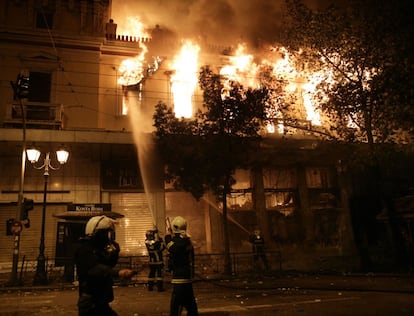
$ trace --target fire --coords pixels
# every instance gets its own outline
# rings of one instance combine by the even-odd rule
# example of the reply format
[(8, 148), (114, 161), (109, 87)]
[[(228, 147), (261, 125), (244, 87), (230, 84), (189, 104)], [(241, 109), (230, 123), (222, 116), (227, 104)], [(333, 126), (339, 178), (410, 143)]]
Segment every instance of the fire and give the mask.
[[(137, 85), (143, 80), (146, 70), (144, 64), (146, 54), (148, 50), (146, 46), (142, 43), (140, 43), (141, 51), (138, 55), (133, 58), (123, 60), (120, 65), (118, 71), (119, 73), (117, 81), (118, 84), (123, 86), (122, 115), (128, 114), (129, 106), (128, 89), (125, 87)], [(149, 36), (145, 29), (143, 24), (138, 17), (128, 17), (120, 20), (126, 22), (119, 24), (117, 28), (117, 33), (125, 37), (136, 38), (144, 38)]]
[(118, 78), (118, 84), (125, 86), (135, 85), (139, 83), (143, 79), (144, 75), (144, 61), (146, 50), (145, 48), (141, 54), (133, 58), (123, 60), (118, 70), (120, 74)]
[(125, 19), (121, 19), (117, 24), (117, 34), (119, 34), (125, 37), (127, 36), (130, 38), (138, 38), (136, 39), (145, 38), (149, 38), (150, 36), (145, 27), (138, 16), (130, 16)]
[(281, 57), (276, 60), (272, 65), (273, 69), (273, 75), (276, 79), (281, 78), (287, 80), (288, 84), (285, 88), (288, 92), (292, 93), (297, 90), (298, 86), (297, 82), (297, 78), (299, 74), (295, 67), (294, 68), (292, 58), (289, 54), (285, 47), (280, 47), (278, 48), (273, 48), (274, 51), (278, 53)]
[[(146, 46), (141, 43), (140, 47), (142, 48), (141, 52), (137, 56), (133, 58), (122, 61), (119, 69), (120, 75), (118, 79), (118, 84), (125, 86), (134, 85), (138, 84), (143, 78), (145, 73), (144, 64), (145, 56), (148, 50)], [(127, 17), (125, 20), (125, 24), (118, 25), (118, 33), (127, 36), (141, 38), (149, 36), (144, 27), (144, 24), (140, 21), (138, 17)]]
[(188, 118), (192, 117), (193, 112), (192, 97), (196, 88), (198, 80), (198, 55), (200, 48), (197, 44), (193, 44), (191, 41), (187, 41), (183, 45), (178, 55), (175, 56), (171, 68), (174, 72), (170, 79), (171, 83), (171, 88), (173, 95), (174, 105), (174, 109), (176, 117), (181, 117)]
[[(298, 118), (307, 120), (313, 125), (321, 125), (321, 114), (316, 105), (321, 101), (317, 97), (316, 91), (318, 84), (332, 79), (332, 74), (327, 70), (316, 72), (310, 72), (305, 69), (297, 69), (293, 58), (284, 47), (272, 47), (270, 55), (266, 59), (260, 60), (252, 54), (247, 53), (247, 48), (245, 44), (239, 44), (233, 56), (229, 57), (227, 63), (221, 67), (220, 74), (223, 79), (223, 85), (222, 98), (227, 97), (231, 82), (237, 82), (246, 88), (259, 88), (262, 83), (259, 77), (260, 70), (265, 66), (272, 69), (271, 77), (277, 82), (287, 83), (283, 86), (284, 91), (275, 90), (275, 100), (280, 99), (280, 95), (284, 96), (286, 102), (295, 102), (295, 112), (299, 113)], [(177, 55), (173, 58), (170, 66), (171, 74), (170, 80), (174, 110), (177, 117), (191, 118), (193, 114), (193, 98), (198, 79), (200, 45), (186, 40)], [(145, 64), (145, 56), (148, 50), (144, 43), (140, 43), (141, 51), (136, 57), (123, 60), (119, 68), (118, 84), (124, 86), (123, 114), (127, 114), (128, 102), (127, 87), (140, 84), (146, 76), (150, 76), (149, 69), (155, 72), (161, 59), (155, 59), (153, 67)], [(118, 34), (130, 37), (143, 38), (150, 37), (144, 25), (138, 17), (128, 17), (119, 21), (125, 22), (118, 25)], [(279, 108), (278, 101), (275, 101), (272, 109), (268, 111), (269, 124), (267, 128), (269, 133), (284, 133), (283, 115)], [(367, 71), (365, 76), (368, 80), (373, 71)], [(296, 100), (303, 100), (297, 103)]]
[(226, 65), (221, 68), (220, 73), (225, 79), (224, 86), (223, 97), (227, 95), (227, 92), (230, 87), (230, 81), (238, 82), (242, 85), (246, 87), (258, 87), (257, 79), (257, 75), (258, 65), (254, 61), (253, 55), (245, 53), (246, 46), (242, 44), (239, 44), (235, 52), (235, 55), (229, 58), (230, 64)]
[(320, 126), (321, 124), (319, 111), (316, 110), (314, 104), (314, 100), (313, 95), (316, 89), (317, 84), (319, 83), (318, 80), (310, 80), (302, 86), (303, 91), (302, 96), (307, 116), (306, 119), (310, 121), (313, 125), (317, 125)]

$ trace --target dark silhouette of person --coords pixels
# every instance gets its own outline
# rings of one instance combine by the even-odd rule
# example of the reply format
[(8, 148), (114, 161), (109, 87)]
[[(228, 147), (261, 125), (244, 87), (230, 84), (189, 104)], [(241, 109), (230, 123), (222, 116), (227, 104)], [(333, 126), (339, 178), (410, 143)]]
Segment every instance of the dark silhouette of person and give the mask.
[(159, 292), (164, 291), (163, 282), (163, 270), (164, 266), (163, 257), (163, 252), (166, 248), (163, 240), (158, 234), (158, 230), (157, 229), (153, 230), (148, 230), (146, 233), (146, 238), (145, 242), (148, 253), (149, 259), (149, 264), (148, 287), (149, 292), (153, 290), (155, 283)]
[(81, 238), (80, 244), (75, 253), (75, 263), (77, 271), (79, 284), (79, 289), (78, 308), (79, 316), (114, 316), (118, 314), (109, 305), (114, 300), (113, 286), (113, 277), (118, 276), (122, 278), (129, 278), (133, 274), (132, 270), (126, 269), (118, 270), (114, 268), (118, 261), (120, 249), (119, 245), (115, 240), (115, 233), (114, 220), (105, 216), (95, 216), (88, 221), (85, 228), (85, 236)]
[(261, 231), (258, 229), (256, 229), (253, 234), (249, 237), (249, 241), (252, 245), (253, 256), (254, 270), (256, 271), (260, 269), (259, 262), (259, 260), (261, 260), (264, 266), (266, 272), (269, 271), (269, 267), (265, 251), (265, 241), (263, 237), (261, 235)]
[(170, 316), (180, 316), (183, 308), (185, 308), (188, 316), (198, 316), (198, 309), (195, 298), (192, 284), (192, 280), (194, 275), (194, 249), (190, 237), (186, 234), (187, 226), (187, 222), (182, 216), (176, 216), (171, 224), (171, 232), (165, 236), (166, 243), (169, 254), (169, 265), (172, 272), (173, 273), (171, 283), (173, 287), (170, 304)]

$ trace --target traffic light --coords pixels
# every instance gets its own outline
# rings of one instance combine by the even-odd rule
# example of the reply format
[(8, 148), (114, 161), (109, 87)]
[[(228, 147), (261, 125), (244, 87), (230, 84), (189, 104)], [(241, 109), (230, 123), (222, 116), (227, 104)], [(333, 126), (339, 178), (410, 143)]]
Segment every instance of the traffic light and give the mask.
[(34, 206), (34, 202), (33, 199), (30, 199), (24, 198), (22, 207), (20, 220), (28, 220), (29, 218), (29, 211), (33, 210)]
[(17, 77), (17, 78), (16, 82), (10, 82), (14, 92), (14, 100), (26, 98), (28, 98), (30, 90), (30, 81), (29, 72), (25, 71), (22, 71)]
[(19, 74), (17, 80), (17, 95), (20, 99), (23, 98), (28, 98), (29, 94), (30, 84), (29, 79), (30, 81), (29, 74), (27, 73), (21, 73), (23, 74)]
[(12, 226), (15, 220), (13, 219), (7, 219), (6, 224), (6, 235), (9, 236), (13, 235), (12, 228)]

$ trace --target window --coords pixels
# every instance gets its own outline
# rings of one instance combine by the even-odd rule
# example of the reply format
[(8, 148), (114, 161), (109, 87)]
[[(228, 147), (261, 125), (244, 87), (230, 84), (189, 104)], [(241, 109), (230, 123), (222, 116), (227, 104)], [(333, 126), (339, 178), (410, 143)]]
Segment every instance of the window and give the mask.
[(266, 210), (275, 210), (279, 212), (285, 216), (290, 216), (294, 214), (294, 211), (298, 204), (297, 200), (298, 200), (296, 191), (282, 191), (266, 190), (265, 194)]
[(263, 172), (264, 181), (264, 185), (266, 189), (289, 189), (297, 187), (297, 174), (295, 168), (274, 168), (270, 169), (264, 169)]
[[(247, 191), (243, 192), (243, 190), (236, 190), (227, 195), (227, 205), (229, 210), (234, 211), (248, 211), (253, 210), (253, 204), (252, 193)], [(220, 201), (219, 206), (222, 210), (222, 204)]]
[(44, 12), (42, 9), (42, 11), (37, 13), (36, 16), (36, 28), (45, 29), (52, 29), (53, 27), (53, 16), (54, 14), (50, 12)]
[(287, 167), (288, 168), (274, 168), (264, 169), (263, 174), (264, 179), (265, 197), (266, 209), (270, 211), (277, 211), (284, 216), (293, 216), (298, 205), (297, 186), (297, 174), (296, 169)]
[(41, 102), (50, 103), (51, 85), (51, 74), (42, 72), (30, 72), (30, 84), (28, 100), (32, 102)]
[(308, 188), (329, 188), (333, 187), (333, 185), (330, 172), (327, 168), (307, 168), (306, 173), (306, 179)]

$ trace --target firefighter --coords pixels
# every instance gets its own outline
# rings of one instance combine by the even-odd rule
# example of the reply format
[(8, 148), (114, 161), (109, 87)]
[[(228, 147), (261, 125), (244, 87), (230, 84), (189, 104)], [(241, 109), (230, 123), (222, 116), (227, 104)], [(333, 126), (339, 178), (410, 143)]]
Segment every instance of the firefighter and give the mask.
[(163, 240), (159, 235), (157, 229), (153, 230), (148, 230), (146, 233), (146, 237), (145, 244), (148, 252), (149, 258), (149, 264), (148, 287), (149, 292), (153, 290), (155, 283), (159, 292), (164, 291), (163, 282), (163, 270), (164, 266), (163, 257), (163, 252), (166, 248)]
[(80, 246), (76, 249), (75, 256), (75, 263), (77, 271), (79, 286), (78, 311), (80, 316), (112, 316), (117, 314), (110, 305), (114, 298), (113, 289), (113, 277), (118, 276), (122, 278), (130, 278), (133, 274), (132, 270), (127, 269), (117, 270), (114, 268), (118, 261), (120, 249), (119, 245), (115, 240), (115, 221), (109, 217), (103, 216), (95, 216), (88, 221), (85, 228), (85, 235), (80, 241)]
[(269, 267), (267, 259), (265, 252), (265, 242), (263, 236), (261, 236), (261, 232), (259, 229), (255, 229), (253, 234), (250, 236), (249, 241), (252, 245), (253, 255), (253, 261), (256, 269), (257, 265), (258, 267), (259, 260), (261, 260), (263, 264), (266, 271), (267, 272), (269, 271)]
[(194, 249), (190, 237), (186, 234), (187, 226), (187, 222), (182, 216), (176, 216), (171, 223), (171, 232), (165, 236), (168, 251), (170, 256), (172, 275), (171, 283), (173, 287), (170, 304), (170, 316), (176, 316), (180, 315), (183, 308), (185, 308), (188, 316), (194, 316), (198, 315), (198, 309), (193, 290), (192, 281), (194, 273)]

